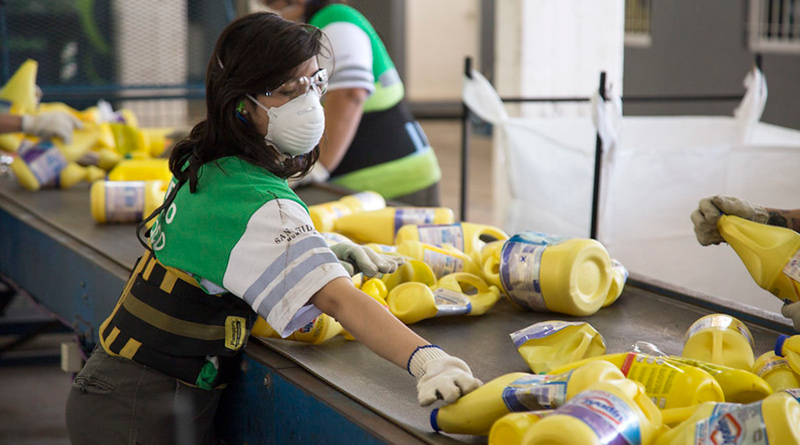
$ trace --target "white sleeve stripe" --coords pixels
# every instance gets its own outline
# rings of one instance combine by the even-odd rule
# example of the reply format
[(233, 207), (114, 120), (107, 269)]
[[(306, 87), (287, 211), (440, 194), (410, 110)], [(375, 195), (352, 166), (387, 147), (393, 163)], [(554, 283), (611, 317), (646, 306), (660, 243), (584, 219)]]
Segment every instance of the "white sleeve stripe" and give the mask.
[(292, 263), (296, 262), (299, 258), (306, 256), (307, 252), (323, 246), (328, 247), (323, 239), (316, 237), (309, 237), (301, 240), (299, 242), (290, 244), (285, 254), (280, 256), (268, 266), (252, 284), (247, 289), (241, 297), (252, 306), (257, 296), (262, 293), (265, 288), (290, 267)]
[[(332, 263), (338, 264), (338, 261), (331, 251), (326, 247), (325, 249), (313, 249), (309, 251), (309, 255), (304, 255), (299, 263), (295, 262), (291, 264), (263, 290), (251, 304), (251, 305), (258, 313), (265, 314), (270, 312), (281, 299), (285, 298), (290, 291), (299, 283), (307, 278), (313, 271), (321, 266)], [(310, 294), (306, 296), (306, 300), (313, 295)]]

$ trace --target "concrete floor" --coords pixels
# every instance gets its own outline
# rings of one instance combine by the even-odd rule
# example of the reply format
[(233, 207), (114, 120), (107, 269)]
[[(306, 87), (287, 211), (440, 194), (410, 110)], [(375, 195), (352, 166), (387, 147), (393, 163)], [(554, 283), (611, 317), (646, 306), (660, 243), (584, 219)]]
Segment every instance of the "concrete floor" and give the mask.
[[(64, 409), (73, 374), (61, 371), (58, 355), (61, 343), (73, 340), (70, 334), (60, 333), (41, 335), (19, 347), (7, 355), (16, 358), (49, 355), (53, 364), (4, 365), (0, 360), (0, 445), (45, 445), (68, 444), (64, 418)], [(460, 214), (461, 127), (459, 120), (422, 120), (421, 124), (437, 154), (443, 173), (441, 186), (442, 204)], [(495, 223), (491, 208), (491, 144), (488, 137), (473, 133), (471, 137), (467, 221), (490, 224)], [(0, 317), (0, 328), (4, 321), (20, 317), (42, 317), (46, 315), (25, 298), (17, 297)], [(14, 337), (0, 335), (0, 348), (14, 341)]]

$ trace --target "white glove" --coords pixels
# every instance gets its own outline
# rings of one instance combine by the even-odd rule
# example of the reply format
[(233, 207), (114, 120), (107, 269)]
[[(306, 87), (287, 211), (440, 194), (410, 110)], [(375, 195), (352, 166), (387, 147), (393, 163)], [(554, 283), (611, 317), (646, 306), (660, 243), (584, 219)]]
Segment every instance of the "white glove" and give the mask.
[(386, 274), (394, 272), (398, 266), (403, 264), (403, 258), (380, 254), (367, 247), (358, 245), (354, 243), (344, 241), (332, 245), (330, 248), (351, 276), (360, 272), (368, 277), (372, 277), (382, 274)]
[(73, 130), (83, 128), (82, 122), (77, 118), (69, 113), (56, 111), (32, 115), (22, 115), (21, 131), (24, 133), (44, 139), (55, 137), (61, 138), (65, 144), (70, 144), (72, 140)]
[(793, 302), (784, 304), (781, 309), (781, 314), (785, 317), (790, 318), (793, 322), (794, 327), (795, 331), (800, 332), (800, 301), (796, 301), (798, 302)]
[(327, 181), (330, 176), (329, 171), (318, 161), (313, 166), (307, 175), (297, 179), (289, 179), (289, 186), (293, 189), (314, 183), (321, 183)]
[(409, 357), (408, 372), (417, 379), (418, 402), (422, 406), (427, 406), (440, 399), (449, 404), (454, 402), (459, 398), (481, 386), (482, 382), (474, 377), (468, 365), (460, 359), (450, 356), (437, 346), (433, 345), (419, 346)]
[(698, 241), (701, 245), (706, 246), (712, 244), (718, 244), (724, 241), (717, 228), (717, 222), (722, 214), (733, 215), (759, 223), (766, 224), (768, 220), (768, 215), (764, 207), (759, 205), (754, 205), (735, 197), (720, 195), (716, 195), (711, 197), (705, 198), (700, 201), (697, 209), (692, 213), (691, 218), (694, 225), (694, 230)]

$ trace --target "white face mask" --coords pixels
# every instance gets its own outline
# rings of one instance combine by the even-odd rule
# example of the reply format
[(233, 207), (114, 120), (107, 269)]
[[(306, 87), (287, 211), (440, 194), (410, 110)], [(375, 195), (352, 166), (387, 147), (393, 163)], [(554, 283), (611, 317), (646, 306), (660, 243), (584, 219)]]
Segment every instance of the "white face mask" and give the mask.
[(324, 111), (320, 101), (320, 96), (314, 89), (310, 89), (307, 93), (293, 99), (278, 107), (268, 108), (249, 94), (246, 96), (268, 114), (269, 122), (265, 141), (279, 152), (290, 157), (294, 157), (308, 153), (318, 144), (324, 131), (325, 123)]

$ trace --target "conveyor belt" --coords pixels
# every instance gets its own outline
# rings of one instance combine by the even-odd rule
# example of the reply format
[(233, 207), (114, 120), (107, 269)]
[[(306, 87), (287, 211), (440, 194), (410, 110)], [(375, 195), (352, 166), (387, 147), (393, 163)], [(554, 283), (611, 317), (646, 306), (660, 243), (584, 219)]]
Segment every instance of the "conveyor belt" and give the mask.
[[(80, 332), (92, 332), (116, 301), (120, 289), (141, 248), (135, 238), (133, 225), (97, 226), (90, 217), (88, 186), (82, 185), (70, 190), (47, 190), (29, 192), (20, 188), (8, 178), (0, 178), (0, 272), (14, 280)], [(412, 329), (425, 338), (468, 362), (477, 377), (487, 381), (509, 372), (529, 370), (508, 337), (510, 333), (542, 320), (587, 320), (606, 338), (608, 352), (621, 352), (638, 340), (653, 342), (668, 354), (680, 354), (685, 330), (698, 318), (711, 312), (725, 312), (744, 320), (754, 335), (756, 354), (770, 350), (779, 332), (791, 332), (789, 324), (778, 315), (737, 303), (677, 290), (669, 290), (634, 275), (619, 300), (591, 317), (580, 318), (523, 311), (502, 300), (484, 316), (429, 319), (412, 325)], [(248, 366), (264, 366), (275, 370), (274, 378), (287, 379), (304, 392), (319, 393), (323, 404), (344, 406), (340, 413), (357, 427), (368, 430), (386, 428), (378, 419), (382, 418), (401, 428), (380, 437), (379, 441), (406, 443), (412, 436), (424, 443), (485, 443), (485, 438), (431, 433), (428, 421), (431, 409), (417, 406), (414, 379), (403, 370), (379, 358), (360, 344), (338, 337), (322, 345), (314, 346), (279, 340), (252, 340), (247, 354), (256, 361)], [(342, 192), (328, 187), (301, 190), (301, 197), (310, 204), (336, 199)], [(245, 397), (255, 392), (249, 377), (233, 387)], [(262, 371), (259, 378), (272, 396), (276, 390)], [(369, 409), (366, 414), (350, 401), (341, 403), (343, 394)], [(253, 419), (238, 419), (245, 428), (253, 428)], [(297, 365), (319, 379), (304, 377)], [(255, 417), (266, 415), (258, 410), (245, 410)]]

